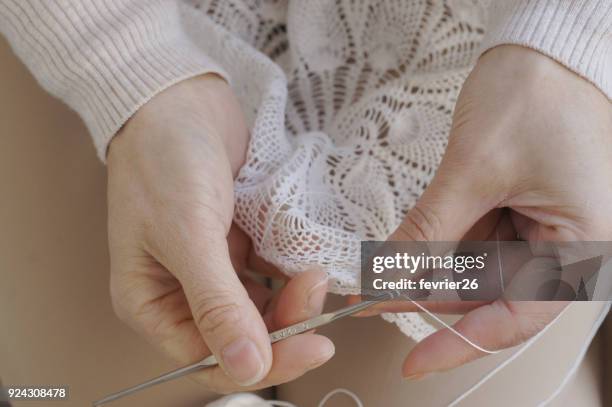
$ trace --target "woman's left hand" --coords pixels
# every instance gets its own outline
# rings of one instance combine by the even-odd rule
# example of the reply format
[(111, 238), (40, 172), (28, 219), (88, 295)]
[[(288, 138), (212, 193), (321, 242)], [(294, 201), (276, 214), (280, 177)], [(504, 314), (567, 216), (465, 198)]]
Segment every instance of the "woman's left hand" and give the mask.
[[(494, 48), (482, 56), (464, 85), (456, 106), (448, 148), (433, 181), (401, 225), (389, 239), (431, 241), (486, 240), (499, 236), (499, 240), (514, 240), (517, 235), (528, 241), (581, 241), (612, 240), (612, 177), (612, 108), (609, 100), (593, 85), (551, 59), (535, 51), (517, 46), (505, 45)], [(511, 302), (500, 299), (469, 310), (454, 326), (456, 330), (486, 349), (503, 349), (523, 342), (541, 330), (560, 313), (567, 302)], [(486, 355), (464, 341), (448, 329), (442, 329), (417, 344), (407, 357), (403, 369), (404, 376), (415, 378), (431, 372), (450, 369)], [(383, 304), (370, 313), (416, 311), (413, 304), (404, 301)], [(464, 313), (467, 306), (455, 303), (455, 312)], [(453, 312), (453, 305), (445, 304), (446, 311)]]

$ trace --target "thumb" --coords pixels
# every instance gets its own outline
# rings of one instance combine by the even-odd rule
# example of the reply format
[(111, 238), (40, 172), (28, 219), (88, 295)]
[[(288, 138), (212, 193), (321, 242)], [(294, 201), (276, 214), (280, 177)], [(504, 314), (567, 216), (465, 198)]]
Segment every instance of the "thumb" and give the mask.
[(456, 155), (449, 149), (432, 181), (415, 205), (407, 214), (403, 221), (387, 240), (396, 241), (408, 240), (415, 241), (445, 241), (450, 242), (460, 240), (483, 216), (500, 202), (498, 198), (502, 189), (500, 184), (495, 182), (489, 174), (479, 168), (471, 169), (456, 159)]
[(267, 329), (261, 316), (238, 277), (232, 265), (226, 240), (223, 235), (215, 239), (207, 238), (205, 243), (196, 246), (192, 243), (187, 243), (187, 252), (178, 258), (183, 260), (174, 264), (177, 277), (181, 283), (190, 307), (195, 322), (207, 346), (217, 359), (225, 373), (236, 383), (243, 386), (252, 385), (260, 381), (267, 375), (272, 363), (272, 351)]

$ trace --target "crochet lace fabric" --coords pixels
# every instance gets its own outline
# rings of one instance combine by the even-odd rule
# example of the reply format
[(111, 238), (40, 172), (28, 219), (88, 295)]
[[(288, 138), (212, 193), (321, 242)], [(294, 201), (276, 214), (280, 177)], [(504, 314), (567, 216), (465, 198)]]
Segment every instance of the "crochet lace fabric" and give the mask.
[[(324, 267), (330, 275), (331, 291), (340, 294), (359, 293), (360, 241), (365, 240), (385, 240), (399, 224), (432, 179), (446, 146), (453, 108), (461, 86), (474, 63), (484, 32), (486, 5), (484, 0), (336, 0), (280, 1), (250, 0), (192, 0), (184, 7), (192, 7), (184, 16), (193, 41), (225, 69), (242, 105), (252, 132), (247, 161), (236, 181), (236, 221), (251, 237), (257, 253), (289, 274), (298, 273), (312, 263)], [(433, 331), (433, 327), (416, 313), (384, 314), (385, 319), (396, 323), (405, 334), (418, 341)]]

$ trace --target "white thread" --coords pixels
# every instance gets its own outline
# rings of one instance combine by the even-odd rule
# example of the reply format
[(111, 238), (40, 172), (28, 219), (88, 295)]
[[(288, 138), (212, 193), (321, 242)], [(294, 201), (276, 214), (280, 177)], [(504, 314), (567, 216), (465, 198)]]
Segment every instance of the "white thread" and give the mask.
[(344, 394), (352, 398), (355, 402), (357, 406), (358, 407), (363, 407), (363, 404), (358, 396), (353, 392), (347, 389), (341, 388), (336, 388), (325, 395), (318, 405), (318, 407), (323, 407), (334, 395), (339, 394)]
[(611, 304), (608, 300), (607, 305), (598, 317), (587, 338), (572, 367), (565, 376), (560, 384), (550, 396), (537, 406), (541, 407), (545, 406), (556, 398), (574, 375), (578, 369), (583, 360), (594, 337), (610, 309)]
[[(357, 407), (363, 407), (363, 404), (357, 394), (347, 389), (343, 388), (337, 388), (327, 393), (321, 400), (318, 405), (318, 407), (322, 407), (334, 396), (338, 394), (344, 394), (348, 396), (356, 403)], [(266, 400), (271, 406), (280, 407), (297, 407), (296, 405), (290, 402), (277, 400)]]
[(289, 196), (285, 199), (280, 202), (272, 213), (272, 216), (270, 216), (269, 220), (264, 227), (262, 237), (262, 244), (267, 241), (266, 239), (269, 231), (274, 225), (275, 220), (277, 215), (286, 204), (293, 200), (297, 197), (311, 195), (322, 195), (326, 197), (330, 197), (334, 199), (332, 195), (325, 191), (309, 191)]
[(294, 404), (286, 401), (274, 400), (267, 400), (267, 401), (271, 406), (282, 407), (298, 407)]
[(409, 299), (409, 301), (419, 308), (429, 316), (448, 329), (456, 335), (474, 348), (484, 353), (491, 354), (497, 354), (502, 350), (490, 350), (482, 347), (471, 340), (461, 333), (423, 306), (416, 301), (411, 299), (407, 294), (400, 294)]
[(501, 246), (499, 238), (499, 231), (496, 231), (496, 235), (497, 243), (496, 242), (497, 248), (497, 255), (499, 272), (500, 280), (501, 292), (503, 293), (505, 290), (505, 288), (503, 276), (503, 268), (501, 258)]
[[(463, 393), (454, 399), (447, 407), (453, 407), (457, 405), (509, 364), (515, 360), (522, 354), (546, 332), (553, 325), (562, 317), (571, 304), (566, 307), (549, 323), (537, 334), (531, 338), (516, 352), (486, 374), (476, 383)], [(579, 354), (574, 363), (560, 384), (550, 396), (537, 406), (544, 407), (557, 397), (575, 373), (585, 356), (589, 346), (600, 325), (610, 309), (611, 304), (609, 301), (608, 304), (598, 317), (589, 334)], [(490, 351), (479, 346), (461, 334), (414, 300), (409, 300), (423, 311), (464, 340), (473, 347), (486, 353), (498, 353), (501, 351)], [(342, 393), (347, 395), (353, 399), (358, 407), (363, 407), (363, 404), (357, 394), (347, 389), (341, 388), (337, 388), (326, 394), (320, 402), (318, 407), (323, 407), (334, 395)], [(272, 406), (283, 407), (298, 407), (292, 403), (284, 401), (268, 401)]]
[[(565, 312), (569, 306), (568, 305), (548, 324), (537, 334), (528, 340), (520, 349), (499, 365), (490, 371), (471, 387), (452, 401), (449, 405), (449, 407), (455, 406), (493, 377), (496, 374), (517, 358), (523, 353), (553, 325)], [(416, 301), (411, 299), (405, 294), (403, 294), (408, 300), (423, 312), (456, 335), (475, 349), (487, 354), (498, 354), (503, 350), (489, 350), (477, 344)], [(586, 343), (579, 356), (576, 363), (568, 373), (560, 385), (551, 396), (538, 406), (544, 406), (554, 399), (561, 391), (575, 372), (584, 356), (592, 339), (592, 335)], [(264, 229), (264, 239), (273, 225), (276, 216), (283, 206), (297, 197), (313, 194), (319, 195), (330, 196), (327, 192), (310, 191), (309, 192), (287, 197), (277, 206)], [(356, 403), (358, 407), (364, 407), (357, 395), (349, 390), (341, 388), (337, 388), (328, 393), (320, 402), (319, 407), (321, 407), (332, 397), (336, 394), (341, 393), (349, 395)], [(498, 239), (498, 264), (500, 272), (500, 283), (504, 288), (501, 258), (501, 248)], [(283, 401), (272, 401), (273, 405), (280, 407), (298, 407), (291, 403)], [(596, 332), (601, 321), (599, 321), (593, 331)]]
[(477, 382), (471, 387), (452, 401), (447, 407), (453, 407), (455, 406), (480, 387), (491, 378), (523, 353), (553, 325), (564, 314), (571, 304), (566, 307), (548, 324), (539, 332), (531, 338), (516, 352), (507, 359), (486, 374)]

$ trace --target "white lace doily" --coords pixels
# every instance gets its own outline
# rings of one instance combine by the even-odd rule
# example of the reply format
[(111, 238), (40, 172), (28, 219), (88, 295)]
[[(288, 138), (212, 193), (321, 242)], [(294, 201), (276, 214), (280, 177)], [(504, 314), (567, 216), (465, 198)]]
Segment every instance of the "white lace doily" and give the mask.
[[(358, 293), (359, 287), (361, 240), (384, 240), (397, 226), (431, 180), (445, 149), (453, 109), (461, 86), (474, 63), (484, 31), (485, 0), (426, 1), (410, 0), (338, 0), (280, 1), (192, 0), (188, 6), (198, 8), (201, 13), (184, 13), (195, 42), (227, 71), (245, 112), (252, 132), (246, 165), (241, 170), (236, 183), (236, 221), (252, 238), (257, 253), (289, 274), (299, 272), (312, 263), (324, 267), (332, 278), (332, 292), (341, 294)], [(385, 314), (385, 319), (396, 323), (405, 334), (419, 341), (434, 330), (417, 313)]]

